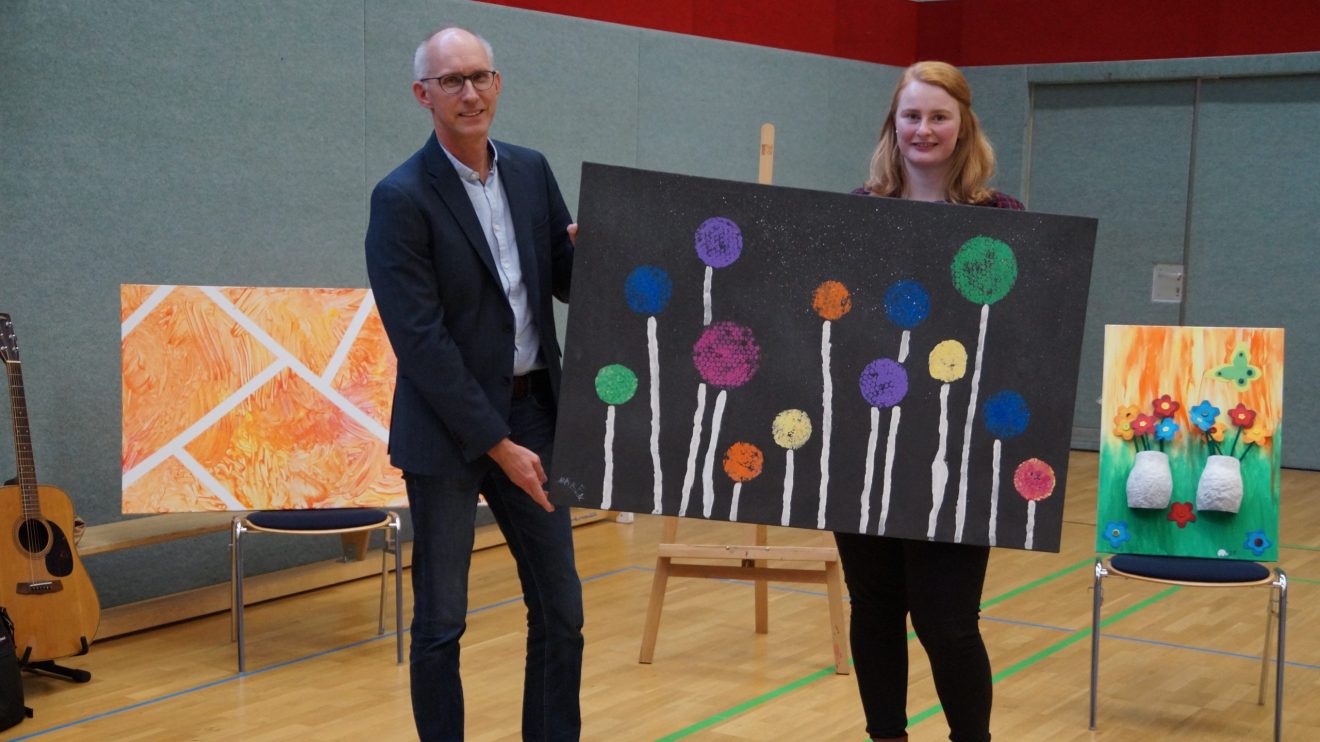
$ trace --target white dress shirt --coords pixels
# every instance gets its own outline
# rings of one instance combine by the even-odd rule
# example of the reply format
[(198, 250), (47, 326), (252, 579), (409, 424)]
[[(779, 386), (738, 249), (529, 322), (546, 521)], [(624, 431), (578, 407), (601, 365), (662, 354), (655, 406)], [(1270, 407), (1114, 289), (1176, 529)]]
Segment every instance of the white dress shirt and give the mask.
[(491, 164), (489, 175), (483, 183), (478, 172), (467, 166), (441, 147), (457, 171), (475, 211), (493, 258), (504, 291), (514, 315), (515, 339), (513, 375), (522, 375), (545, 365), (539, 362), (539, 333), (533, 320), (523, 276), (512, 218), (506, 194), (499, 177), (498, 154), (493, 142), (487, 141)]

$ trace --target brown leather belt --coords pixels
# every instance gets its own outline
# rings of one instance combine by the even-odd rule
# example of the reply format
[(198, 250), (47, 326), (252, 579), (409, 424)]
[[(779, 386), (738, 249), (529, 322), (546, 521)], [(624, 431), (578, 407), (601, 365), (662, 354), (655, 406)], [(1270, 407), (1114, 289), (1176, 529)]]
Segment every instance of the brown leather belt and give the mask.
[(519, 400), (524, 398), (531, 394), (534, 388), (534, 383), (542, 379), (548, 380), (548, 372), (544, 369), (539, 369), (520, 376), (513, 376), (511, 380), (512, 399)]

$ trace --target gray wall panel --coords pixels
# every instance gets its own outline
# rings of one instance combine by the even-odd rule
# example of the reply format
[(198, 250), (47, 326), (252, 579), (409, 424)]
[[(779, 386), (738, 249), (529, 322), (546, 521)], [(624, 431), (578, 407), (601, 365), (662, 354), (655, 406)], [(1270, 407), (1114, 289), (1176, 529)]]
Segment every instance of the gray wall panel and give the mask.
[[(6, 2), (0, 6), (0, 127), (5, 145), (0, 151), (0, 308), (13, 314), (20, 337), (38, 478), (68, 491), (79, 513), (91, 523), (119, 520), (120, 516), (119, 283), (128, 282), (294, 285), (353, 285), (361, 274), (360, 239), (366, 211), (361, 197), (363, 136), (361, 1), (345, 0), (299, 5), (241, 2)], [(197, 584), (199, 570), (163, 570), (161, 566), (225, 560), (224, 551), (194, 553), (192, 543), (160, 547), (169, 556), (124, 555), (136, 568), (111, 569), (100, 557), (87, 562), (104, 604), (111, 605)], [(12, 475), (8, 425), (0, 441), (0, 475)]]
[(895, 76), (877, 66), (705, 39), (646, 32), (641, 42), (638, 167), (733, 180), (757, 180), (760, 125), (769, 121), (776, 127), (775, 184), (832, 191), (852, 190), (865, 180), (866, 166)]
[(1186, 309), (1186, 324), (1277, 327), (1286, 329), (1284, 465), (1320, 469), (1320, 434), (1312, 423), (1320, 417), (1320, 401), (1312, 381), (1320, 376), (1320, 350), (1313, 339), (1320, 336), (1320, 315), (1316, 311), (1316, 275), (1320, 275), (1320, 211), (1317, 207), (1320, 177), (1320, 75), (1210, 80), (1203, 82), (1198, 129)]
[(1152, 304), (1150, 297), (1153, 264), (1183, 262), (1187, 177), (1190, 160), (1193, 86), (1187, 82), (1147, 82), (1086, 85), (1040, 85), (1035, 88), (1029, 180), (1030, 203), (1032, 210), (1100, 218), (1093, 266), (1074, 418), (1075, 444), (1097, 442), (1100, 425), (1098, 400), (1102, 378), (1104, 324), (1179, 324), (1179, 307), (1175, 304)]
[[(1024, 180), (1026, 149), (1028, 142), (1028, 127), (1030, 116), (1029, 82), (1024, 67), (984, 67), (966, 69), (965, 74), (973, 92), (973, 107), (995, 151), (997, 167), (993, 184), (998, 189), (1026, 201), (1028, 196)], [(1028, 203), (1028, 209), (1035, 208), (1033, 204)]]

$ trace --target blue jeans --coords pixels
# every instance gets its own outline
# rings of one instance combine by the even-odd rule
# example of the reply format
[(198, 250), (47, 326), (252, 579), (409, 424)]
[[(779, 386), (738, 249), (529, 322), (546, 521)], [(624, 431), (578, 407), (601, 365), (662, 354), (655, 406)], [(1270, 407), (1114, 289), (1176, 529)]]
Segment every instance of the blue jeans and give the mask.
[[(583, 616), (581, 584), (575, 566), (569, 508), (559, 507), (552, 514), (544, 511), (492, 464), (483, 476), (429, 476), (405, 473), (414, 531), (412, 578), (414, 597), (410, 660), (412, 706), (418, 734), (423, 742), (463, 740), (464, 704), (459, 668), (460, 640), (466, 628), (468, 580), (478, 490), (483, 493), (516, 561), (527, 610), (528, 631), (522, 714), (523, 740), (578, 740), (580, 733), (579, 693), (583, 645)], [(554, 418), (547, 390), (514, 401), (510, 421), (514, 441), (539, 453), (548, 471), (553, 438)]]

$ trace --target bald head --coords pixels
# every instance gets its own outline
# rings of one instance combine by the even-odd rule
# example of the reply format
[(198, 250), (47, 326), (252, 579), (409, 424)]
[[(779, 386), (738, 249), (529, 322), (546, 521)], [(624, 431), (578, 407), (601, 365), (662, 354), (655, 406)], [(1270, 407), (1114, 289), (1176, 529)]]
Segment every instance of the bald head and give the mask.
[(481, 36), (461, 27), (444, 27), (434, 32), (419, 44), (415, 52), (414, 58), (413, 79), (418, 80), (436, 73), (431, 64), (434, 53), (448, 41), (469, 40), (476, 40), (484, 49), (487, 57), (488, 67), (494, 68), (493, 50), (489, 42)]

